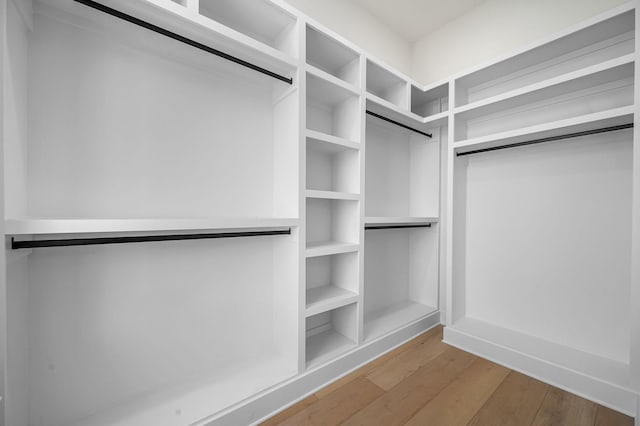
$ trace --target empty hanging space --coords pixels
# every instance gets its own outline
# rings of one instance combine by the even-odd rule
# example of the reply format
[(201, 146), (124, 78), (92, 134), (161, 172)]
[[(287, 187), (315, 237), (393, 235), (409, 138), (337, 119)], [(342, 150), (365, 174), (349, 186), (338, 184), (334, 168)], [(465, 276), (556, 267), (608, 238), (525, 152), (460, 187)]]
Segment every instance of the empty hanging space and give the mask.
[(358, 252), (307, 258), (306, 263), (306, 317), (319, 314), (358, 301), (358, 277)]
[(306, 34), (306, 42), (307, 64), (312, 66), (336, 78), (356, 87), (360, 87), (360, 56), (358, 53), (319, 30), (307, 25)]
[(360, 102), (358, 93), (345, 87), (329, 81), (307, 71), (306, 78), (307, 84), (306, 125), (308, 130), (343, 140), (347, 143), (352, 142), (360, 142)]
[(459, 107), (481, 101), (553, 78), (578, 71), (582, 69), (634, 53), (634, 33), (635, 23), (634, 10), (627, 10), (609, 18), (565, 35), (547, 43), (473, 72), (456, 80), (456, 95), (455, 106)]
[(432, 138), (413, 132), (367, 115), (366, 128), (365, 189), (365, 217), (391, 217), (401, 222), (406, 218), (421, 218), (425, 221), (439, 216), (440, 130), (432, 131)]
[(329, 361), (355, 347), (357, 342), (357, 303), (352, 304), (311, 316), (306, 318), (306, 368), (309, 369), (319, 366)]
[(449, 99), (449, 84), (445, 83), (429, 89), (423, 90), (413, 85), (411, 87), (411, 112), (423, 118), (429, 117), (431, 119), (436, 118), (433, 116), (439, 116), (448, 111)]
[(306, 237), (308, 257), (347, 252), (358, 250), (359, 238), (359, 202), (354, 200), (342, 200), (318, 198), (307, 198), (306, 203), (307, 233)]
[(262, 0), (199, 0), (199, 13), (204, 16), (263, 43), (292, 57), (297, 57), (297, 49), (296, 28), (297, 18), (271, 2)]
[(370, 60), (366, 60), (366, 91), (371, 94), (403, 110), (409, 110), (409, 86), (406, 81), (382, 66), (375, 63)]
[(370, 229), (365, 232), (364, 287), (364, 342), (371, 341), (423, 317), (437, 312), (438, 300), (438, 228), (436, 224), (430, 227), (399, 229)]
[(631, 230), (632, 158), (633, 130), (628, 129), (546, 143), (457, 157), (454, 168), (452, 325), (444, 333), (447, 342), (485, 356), (491, 355), (514, 366), (580, 392), (587, 392), (619, 410), (629, 412), (635, 411), (635, 398), (628, 397), (630, 340)]
[(306, 174), (307, 190), (316, 193), (334, 193), (334, 196), (354, 196), (360, 192), (360, 150), (340, 144), (333, 143), (320, 139), (307, 137), (307, 163)]
[(295, 375), (297, 362), (297, 318), (277, 307), (296, 304), (297, 299), (295, 265), (273, 260), (293, 257), (295, 247), (288, 236), (265, 237), (33, 249), (30, 254), (14, 251), (9, 253), (8, 278), (10, 345), (8, 377), (7, 414), (10, 424), (40, 424), (44, 418), (47, 425), (157, 425), (170, 421), (176, 424), (192, 424), (256, 393)]
[[(289, 117), (299, 106), (295, 93), (289, 85), (129, 23), (77, 4), (92, 14), (75, 16), (40, 5), (34, 17), (34, 31), (20, 32), (18, 14), (10, 36), (15, 58), (12, 64), (15, 83), (16, 111), (24, 118), (15, 122), (15, 136), (8, 139), (7, 215), (10, 219), (27, 217), (96, 219), (111, 218), (272, 217), (294, 215), (296, 210), (280, 206), (294, 204), (297, 196), (295, 185), (283, 185), (276, 198), (276, 183), (296, 181), (297, 167), (289, 161), (290, 153), (298, 152), (296, 130)], [(17, 46), (28, 52), (29, 61), (21, 61)], [(55, 18), (58, 13), (77, 25)]]

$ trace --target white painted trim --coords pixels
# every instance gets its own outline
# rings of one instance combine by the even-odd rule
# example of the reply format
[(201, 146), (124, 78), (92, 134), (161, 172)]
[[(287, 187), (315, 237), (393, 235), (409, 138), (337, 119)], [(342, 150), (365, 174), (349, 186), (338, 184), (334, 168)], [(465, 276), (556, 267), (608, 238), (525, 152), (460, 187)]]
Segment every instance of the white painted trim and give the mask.
[(565, 367), (548, 360), (542, 359), (496, 343), (474, 336), (450, 326), (445, 328), (443, 342), (477, 355), (547, 383), (631, 416), (637, 416), (637, 401), (638, 395), (632, 390)]

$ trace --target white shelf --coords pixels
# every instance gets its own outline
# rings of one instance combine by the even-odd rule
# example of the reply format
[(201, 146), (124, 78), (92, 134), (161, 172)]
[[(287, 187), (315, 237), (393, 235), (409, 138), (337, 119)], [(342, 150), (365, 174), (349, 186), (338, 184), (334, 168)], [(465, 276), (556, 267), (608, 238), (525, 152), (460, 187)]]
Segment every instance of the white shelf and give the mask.
[(332, 241), (324, 241), (320, 242), (311, 242), (307, 243), (306, 252), (306, 257), (312, 257), (330, 255), (343, 253), (354, 252), (359, 250), (359, 244), (355, 243), (351, 243)]
[(335, 309), (358, 301), (358, 295), (352, 292), (332, 285), (309, 288), (306, 293), (306, 315), (307, 317)]
[[(128, 0), (113, 0), (106, 2), (107, 6), (155, 25), (192, 39), (203, 44), (250, 62), (278, 73), (292, 73), (297, 65), (297, 59), (248, 35), (201, 15), (195, 11), (173, 2), (161, 0), (132, 1)], [(98, 27), (115, 28), (121, 22), (111, 16), (97, 12), (90, 8), (71, 0), (42, 0), (42, 6), (53, 11), (61, 11), (72, 14), (75, 18), (80, 17), (99, 23)], [(189, 52), (196, 51), (190, 47), (182, 49)]]
[(359, 53), (349, 48), (324, 32), (307, 25), (306, 32), (306, 45), (307, 63), (312, 65), (338, 78), (359, 87), (360, 72)]
[[(307, 76), (307, 97), (326, 105), (333, 106), (337, 105), (352, 97), (357, 97), (361, 94), (356, 91), (353, 87), (337, 79), (317, 70), (313, 73), (309, 69), (306, 74)], [(327, 80), (327, 76), (332, 78)]]
[(384, 100), (404, 110), (409, 110), (409, 83), (399, 76), (394, 73), (390, 70), (367, 59), (366, 64), (366, 92)]
[(312, 190), (306, 190), (306, 197), (309, 198), (327, 199), (342, 200), (360, 200), (360, 195), (358, 194), (340, 192), (334, 191)]
[(357, 87), (338, 78), (322, 70), (317, 68), (312, 65), (307, 64), (306, 69), (307, 73), (315, 77), (323, 80), (333, 85), (341, 88), (349, 92), (354, 95), (359, 96), (360, 92)]
[(314, 130), (306, 129), (306, 138), (316, 144), (321, 146), (327, 150), (327, 152), (338, 152), (347, 149), (352, 149), (356, 150), (360, 149), (360, 143), (343, 138), (334, 136)]
[[(424, 118), (399, 108), (391, 103), (374, 95), (368, 93), (366, 96), (366, 109), (370, 111), (405, 125), (423, 132), (429, 133), (430, 129), (442, 126), (447, 124), (448, 113), (441, 113), (436, 116)], [(374, 117), (368, 117), (366, 119), (377, 120), (383, 123), (383, 121)], [(402, 131), (410, 132), (408, 129), (396, 128)]]
[(297, 35), (295, 29), (297, 18), (272, 2), (251, 0), (199, 0), (199, 14), (257, 40), (267, 46), (293, 54), (295, 44), (293, 40)]
[(127, 219), (11, 219), (5, 220), (5, 233), (9, 235), (65, 234), (95, 233), (152, 232), (210, 230), (249, 230), (271, 228), (293, 227), (298, 226), (298, 220), (291, 218), (179, 218)]
[(619, 386), (627, 387), (630, 383), (629, 365), (618, 361), (598, 356), (557, 343), (552, 342), (530, 335), (491, 324), (474, 318), (465, 317), (458, 320), (449, 328), (455, 332), (488, 342), (510, 350), (573, 370)]
[(572, 118), (499, 133), (481, 137), (464, 140), (454, 143), (454, 149), (458, 152), (463, 152), (478, 149), (491, 148), (526, 141), (526, 140), (547, 138), (572, 133), (586, 131), (607, 127), (633, 123), (635, 107), (633, 106), (624, 107), (585, 115)]
[[(196, 381), (177, 385), (169, 389), (164, 389), (156, 394), (149, 394), (89, 417), (79, 422), (76, 426), (150, 426), (164, 424), (171, 418), (180, 415), (178, 424), (193, 424), (216, 413), (225, 408), (294, 376), (296, 371), (283, 358), (269, 354), (262, 354), (261, 357), (234, 366), (227, 373), (201, 378)], [(175, 412), (179, 406), (179, 413)]]
[(366, 225), (396, 225), (409, 224), (432, 223), (437, 223), (440, 219), (436, 217), (365, 217), (364, 221)]
[(528, 103), (533, 103), (548, 97), (556, 97), (599, 85), (632, 77), (635, 54), (631, 54), (572, 72), (513, 90), (488, 98), (459, 107), (454, 110), (456, 116), (464, 116), (467, 120), (482, 115), (488, 115), (504, 109), (512, 109)]
[(348, 351), (356, 346), (355, 342), (349, 339), (343, 335), (337, 332), (333, 329), (330, 329), (307, 338), (306, 343), (306, 357), (307, 361), (306, 365), (307, 369), (313, 368), (333, 359), (338, 356)]
[(365, 316), (364, 329), (364, 341), (366, 342), (375, 339), (417, 320), (434, 313), (438, 312), (437, 308), (410, 301), (405, 301), (373, 312)]

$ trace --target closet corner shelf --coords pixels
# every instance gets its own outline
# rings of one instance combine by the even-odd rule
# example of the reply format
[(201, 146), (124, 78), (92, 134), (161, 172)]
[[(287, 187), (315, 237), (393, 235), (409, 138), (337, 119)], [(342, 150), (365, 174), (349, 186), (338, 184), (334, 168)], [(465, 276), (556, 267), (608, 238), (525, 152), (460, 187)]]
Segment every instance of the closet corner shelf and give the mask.
[(359, 251), (359, 243), (352, 243), (332, 241), (323, 241), (321, 242), (311, 242), (307, 243), (306, 252), (306, 257), (313, 257), (322, 256), (345, 253)]
[(356, 293), (331, 285), (327, 285), (308, 289), (306, 293), (306, 317), (329, 311), (344, 306), (357, 302), (359, 297)]
[[(156, 0), (135, 1), (125, 0), (113, 0), (106, 2), (100, 0), (95, 3), (107, 6), (118, 11), (180, 35), (192, 39), (205, 45), (277, 73), (292, 73), (298, 65), (298, 60), (264, 43), (202, 15), (195, 11), (170, 1)], [(95, 19), (99, 16), (90, 8), (73, 0), (42, 0), (43, 4), (50, 8), (90, 19)], [(108, 17), (111, 21), (117, 18)]]
[(633, 66), (635, 59), (635, 54), (628, 54), (574, 71), (493, 96), (454, 108), (454, 114), (468, 118), (474, 118), (479, 114), (491, 113), (498, 108), (501, 103), (508, 103), (507, 108), (516, 103), (518, 99), (533, 96), (537, 93), (542, 93), (545, 89), (556, 88), (554, 96), (601, 84), (610, 80), (614, 81), (633, 76)]
[(623, 107), (595, 113), (518, 129), (480, 137), (454, 142), (453, 147), (458, 154), (473, 151), (515, 144), (529, 140), (555, 137), (566, 134), (593, 130), (602, 128), (629, 124), (633, 123), (635, 107), (631, 105)]
[(439, 313), (437, 308), (410, 301), (406, 301), (366, 314), (365, 312), (364, 329), (364, 341), (368, 342), (385, 335), (412, 322), (427, 316)]
[(344, 81), (324, 71), (309, 64), (306, 64), (306, 72), (333, 85), (341, 88), (347, 91), (356, 96), (360, 96), (361, 94), (360, 90), (355, 86)]
[(357, 150), (360, 149), (360, 143), (347, 139), (331, 135), (314, 130), (306, 129), (306, 133), (305, 133), (307, 140), (313, 141), (314, 143), (321, 144), (329, 151), (336, 152), (341, 151), (345, 149), (353, 149)]
[(329, 199), (338, 200), (352, 200), (356, 201), (360, 200), (360, 195), (358, 194), (339, 192), (334, 191), (312, 190), (307, 189), (305, 193), (307, 198)]
[(5, 219), (5, 235), (35, 235), (113, 233), (153, 232), (207, 231), (221, 230), (230, 231), (236, 231), (241, 230), (245, 231), (298, 226), (299, 220), (294, 218), (240, 218), (236, 217), (228, 218), (164, 218), (130, 219)]

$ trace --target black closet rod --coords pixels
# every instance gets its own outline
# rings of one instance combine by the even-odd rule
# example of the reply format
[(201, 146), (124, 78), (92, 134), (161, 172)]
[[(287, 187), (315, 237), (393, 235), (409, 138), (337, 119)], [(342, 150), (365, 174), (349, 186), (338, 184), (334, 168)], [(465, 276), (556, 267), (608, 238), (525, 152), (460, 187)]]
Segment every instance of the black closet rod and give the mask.
[(419, 134), (432, 138), (432, 134), (427, 133), (408, 126), (396, 121), (383, 116), (373, 112), (369, 110), (365, 110), (367, 114), (380, 119), (396, 125), (404, 128)]
[(406, 224), (384, 225), (365, 225), (365, 230), (374, 230), (393, 229), (416, 228), (428, 228), (433, 225), (430, 223), (423, 223), (421, 224)]
[(56, 247), (96, 245), (132, 243), (170, 241), (211, 239), (262, 236), (283, 235), (291, 235), (291, 228), (280, 230), (215, 233), (180, 234), (112, 237), (85, 238), (65, 239), (22, 241), (15, 241), (12, 237), (11, 244), (11, 249), (28, 249), (33, 248)]
[(486, 148), (463, 152), (456, 153), (457, 156), (464, 156), (478, 153), (494, 151), (504, 149), (517, 147), (536, 144), (584, 136), (632, 128), (635, 127), (633, 123), (607, 127), (590, 130), (543, 138), (509, 144), (501, 146)]
[(77, 2), (131, 23), (150, 30), (183, 43), (243, 66), (289, 84), (293, 84), (293, 78), (286, 77), (234, 56), (203, 44), (170, 31), (122, 12), (99, 3), (92, 0), (74, 0)]

